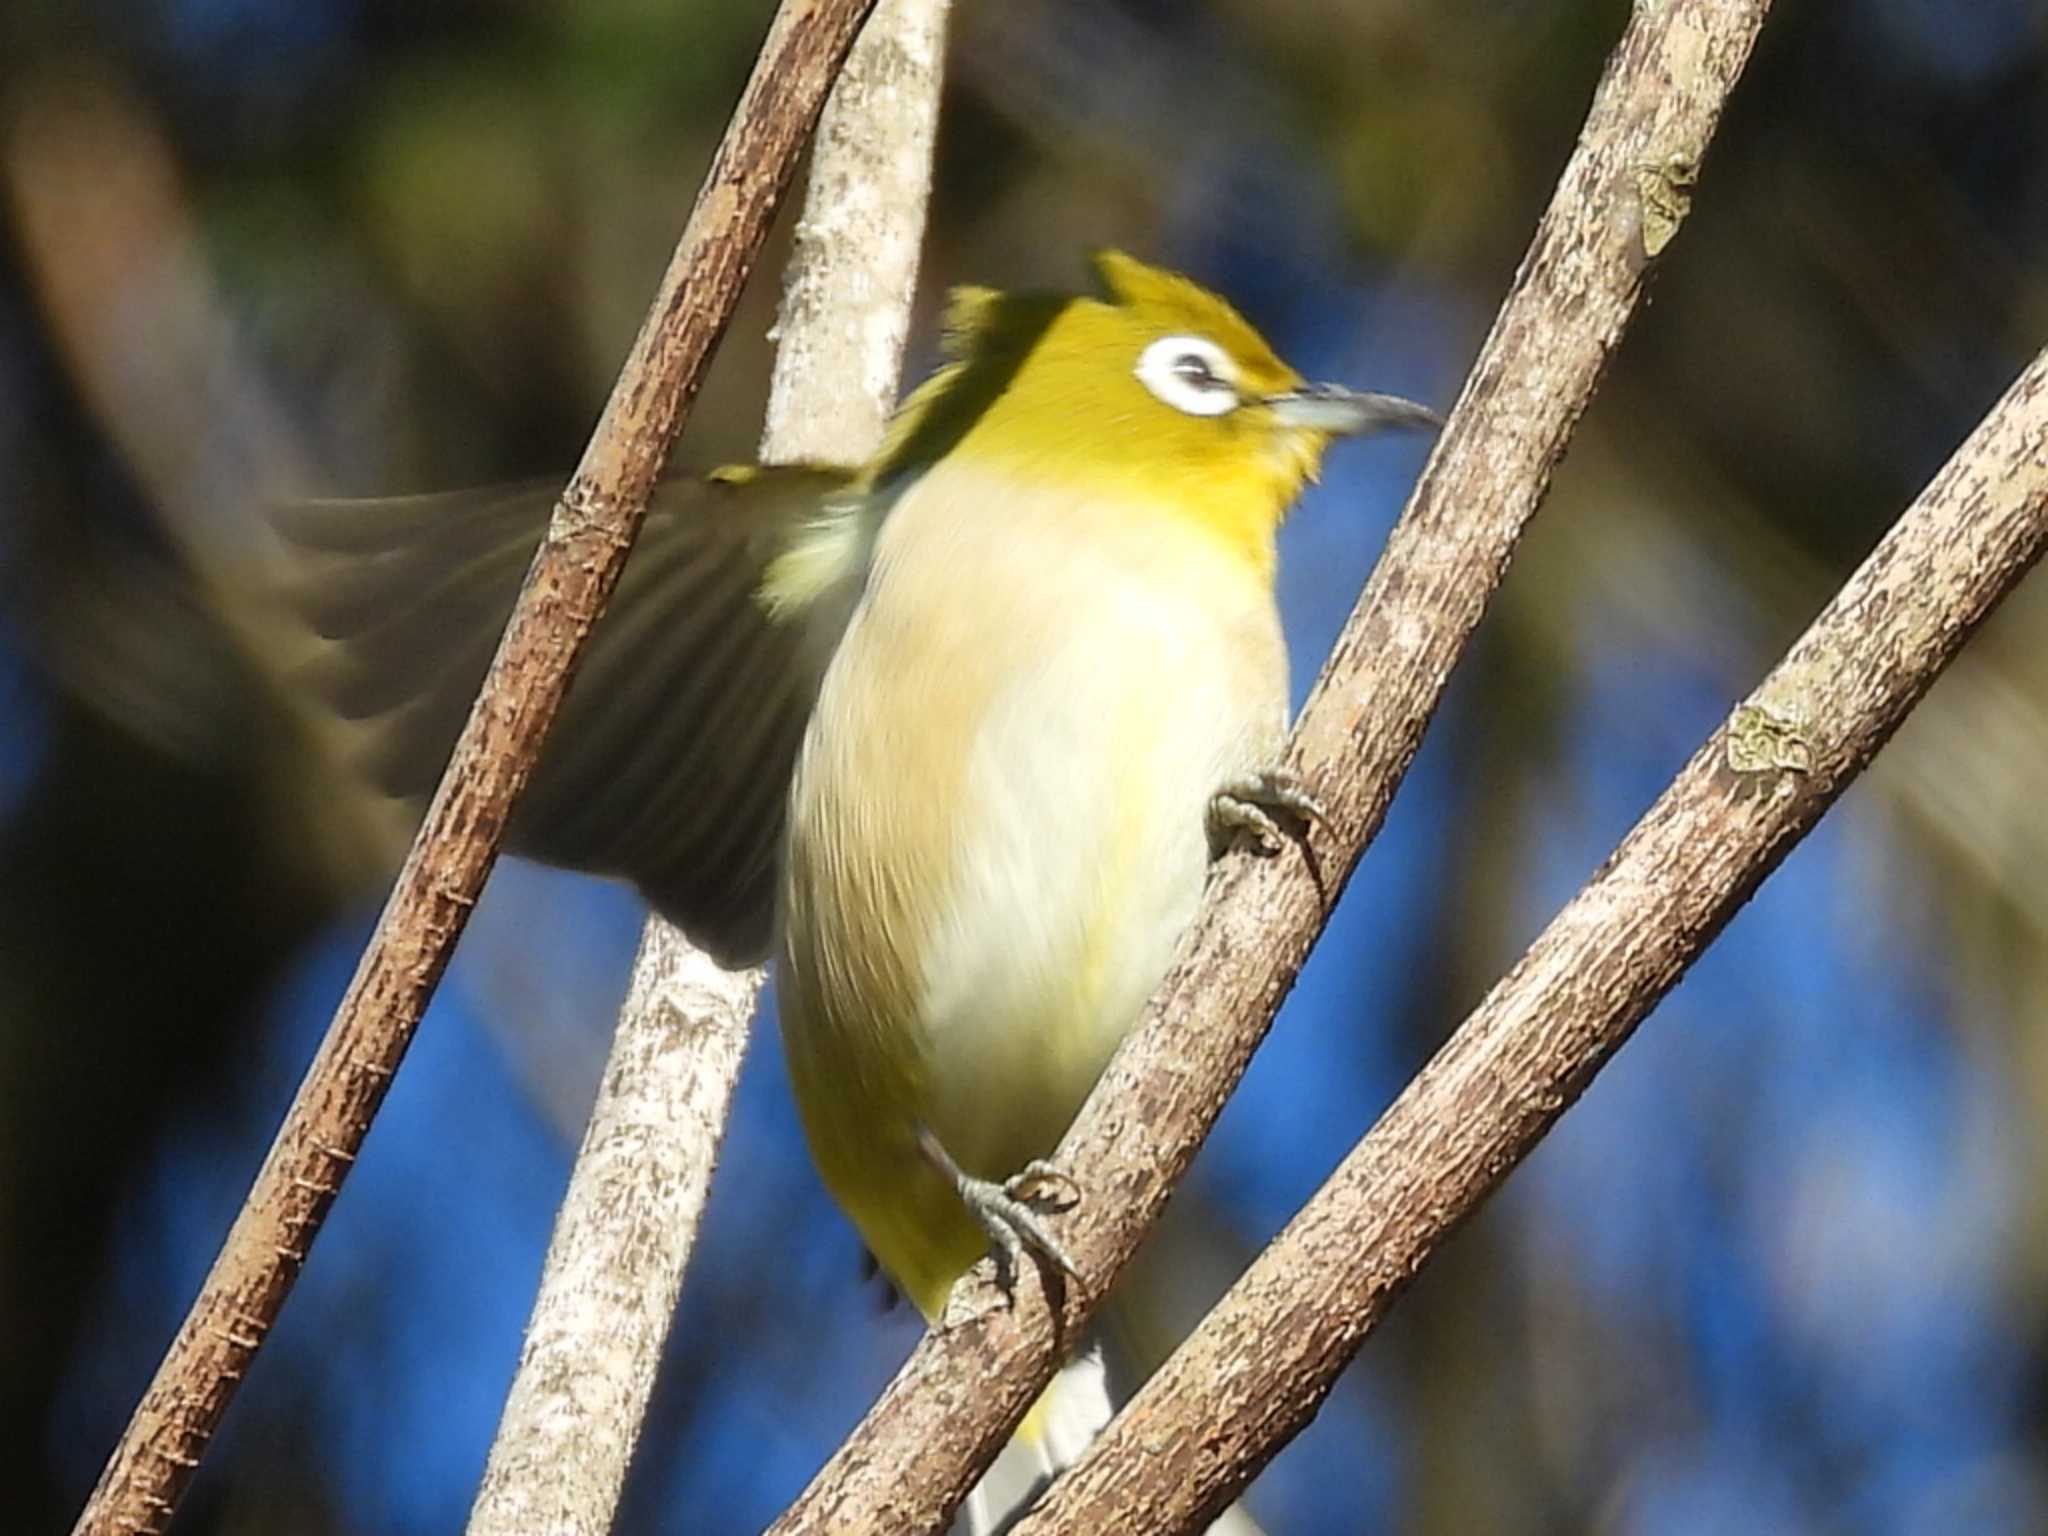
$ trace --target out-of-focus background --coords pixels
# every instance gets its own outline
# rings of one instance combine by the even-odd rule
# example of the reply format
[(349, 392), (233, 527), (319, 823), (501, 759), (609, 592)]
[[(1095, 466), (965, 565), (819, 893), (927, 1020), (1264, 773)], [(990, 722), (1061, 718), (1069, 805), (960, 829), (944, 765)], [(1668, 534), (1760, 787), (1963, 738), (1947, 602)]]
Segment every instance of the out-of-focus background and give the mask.
[[(0, 1391), (8, 1532), (67, 1524), (196, 1286), (352, 965), (380, 896), (378, 858), (224, 611), (269, 496), (436, 488), (564, 471), (574, 461), (764, 30), (770, 4), (623, 0), (12, 0), (0, 14)], [(1424, 1278), (1250, 1503), (1276, 1532), (2014, 1532), (2048, 1530), (2048, 1286), (2041, 1130), (2048, 1112), (2048, 588), (2035, 581), (1993, 622), (1837, 813), (1796, 853), (1539, 1152)], [(2048, 14), (2036, 0), (1841, 0), (1779, 7), (1725, 124), (1686, 224), (1361, 877), (1177, 1207), (1174, 1256), (1140, 1281), (1162, 1328), (1193, 1315), (1274, 1231), (1813, 612), (2048, 334)], [(958, 10), (913, 371), (929, 365), (935, 297), (951, 282), (1073, 286), (1089, 247), (1121, 244), (1225, 289), (1306, 372), (1448, 404), (1549, 192), (1628, 7), (1616, 0), (968, 0)], [(476, 1481), (641, 916), (627, 891), (516, 864), (501, 870), (307, 1272), (180, 1518), (180, 1532), (427, 1533), (457, 1529)], [(773, 1516), (871, 1400), (916, 1332), (861, 1276), (857, 1243), (807, 1167), (772, 1029), (760, 1035), (620, 1530), (742, 1534)], [(1286, 534), (1284, 602), (1304, 686), (1372, 561), (1423, 451), (1395, 440), (1342, 450)], [(682, 449), (698, 463), (749, 451), (768, 366), (774, 260), (750, 292)]]

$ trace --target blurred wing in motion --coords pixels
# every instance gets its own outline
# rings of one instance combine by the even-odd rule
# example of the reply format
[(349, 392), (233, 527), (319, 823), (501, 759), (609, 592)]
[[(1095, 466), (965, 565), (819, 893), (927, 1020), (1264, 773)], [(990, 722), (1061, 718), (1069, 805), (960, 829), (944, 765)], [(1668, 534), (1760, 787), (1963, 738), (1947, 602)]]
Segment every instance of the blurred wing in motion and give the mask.
[[(723, 964), (758, 961), (769, 949), (788, 782), (820, 675), (851, 607), (844, 591), (772, 620), (757, 599), (765, 568), (851, 479), (850, 470), (794, 467), (665, 479), (507, 833), (509, 849), (554, 864), (625, 878)], [(355, 728), (348, 735), (347, 758), (379, 791), (423, 805), (438, 779), (480, 684), (560, 488), (554, 483), (384, 500), (303, 502), (276, 508), (273, 522), (293, 554), (279, 593), (300, 621), (326, 642), (299, 674), (302, 689)]]

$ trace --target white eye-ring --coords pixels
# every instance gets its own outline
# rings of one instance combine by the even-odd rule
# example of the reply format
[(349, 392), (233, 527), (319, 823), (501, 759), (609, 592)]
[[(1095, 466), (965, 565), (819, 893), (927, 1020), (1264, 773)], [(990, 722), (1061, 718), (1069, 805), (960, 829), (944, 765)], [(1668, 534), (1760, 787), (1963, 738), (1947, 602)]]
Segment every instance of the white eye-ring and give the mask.
[(1136, 377), (1162, 402), (1189, 415), (1207, 417), (1220, 416), (1237, 408), (1242, 401), (1236, 386), (1237, 369), (1223, 349), (1204, 337), (1174, 334), (1155, 341), (1144, 350), (1135, 370)]

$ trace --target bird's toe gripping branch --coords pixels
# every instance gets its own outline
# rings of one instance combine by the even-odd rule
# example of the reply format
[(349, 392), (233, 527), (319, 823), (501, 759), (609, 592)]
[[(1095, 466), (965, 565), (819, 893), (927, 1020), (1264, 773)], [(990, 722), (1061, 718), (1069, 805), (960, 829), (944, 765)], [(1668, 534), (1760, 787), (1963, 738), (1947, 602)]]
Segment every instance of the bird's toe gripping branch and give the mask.
[(1261, 854), (1277, 854), (1291, 838), (1277, 818), (1283, 816), (1298, 825), (1291, 837), (1301, 840), (1309, 823), (1329, 830), (1328, 818), (1321, 804), (1290, 773), (1275, 770), (1229, 781), (1209, 801), (1206, 822), (1212, 859), (1230, 850), (1240, 836), (1248, 834)]
[(928, 1127), (919, 1132), (920, 1152), (954, 1186), (967, 1210), (989, 1236), (1004, 1290), (1011, 1291), (1027, 1250), (1079, 1283), (1082, 1279), (1076, 1266), (1042, 1221), (1042, 1213), (1069, 1209), (1081, 1200), (1081, 1188), (1072, 1177), (1044, 1159), (1034, 1159), (1008, 1180), (1000, 1183), (972, 1176), (963, 1171)]

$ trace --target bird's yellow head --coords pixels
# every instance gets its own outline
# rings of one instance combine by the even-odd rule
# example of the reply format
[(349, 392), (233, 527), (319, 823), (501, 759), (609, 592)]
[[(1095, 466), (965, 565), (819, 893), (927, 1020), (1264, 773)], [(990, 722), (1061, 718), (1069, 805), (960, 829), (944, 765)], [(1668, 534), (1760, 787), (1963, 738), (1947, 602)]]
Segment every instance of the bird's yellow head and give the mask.
[(999, 476), (1066, 484), (1095, 501), (1159, 506), (1199, 521), (1270, 568), (1274, 533), (1333, 438), (1393, 426), (1435, 424), (1434, 414), (1405, 400), (1305, 382), (1226, 301), (1183, 277), (1110, 250), (1094, 260), (1106, 298), (956, 289), (946, 323), (948, 364), (908, 399), (869, 475), (872, 486), (917, 473), (952, 453)]
[(1105, 298), (962, 288), (953, 293), (943, 346), (948, 362), (903, 402), (877, 455), (769, 567), (760, 594), (769, 611), (785, 616), (801, 610), (863, 568), (882, 514), (898, 491), (941, 464), (974, 471), (988, 490), (962, 512), (1001, 508), (1007, 485), (1069, 493), (1073, 504), (1161, 513), (1215, 535), (1270, 580), (1276, 530), (1334, 438), (1392, 427), (1437, 425), (1435, 413), (1401, 398), (1306, 383), (1227, 302), (1183, 277), (1110, 250), (1095, 259)]

